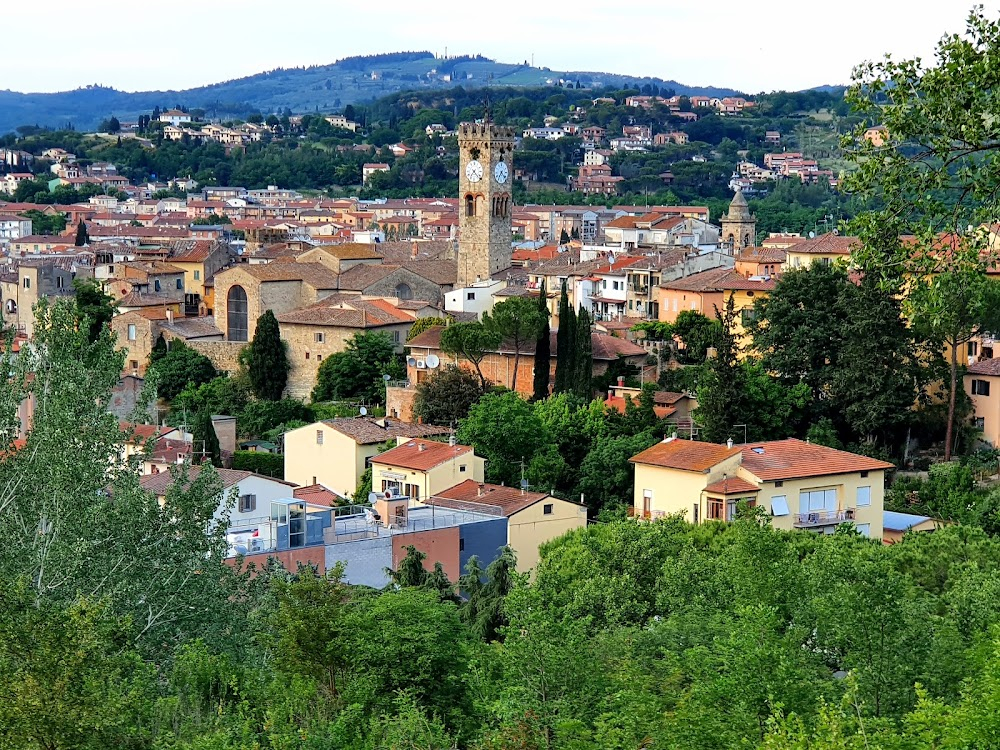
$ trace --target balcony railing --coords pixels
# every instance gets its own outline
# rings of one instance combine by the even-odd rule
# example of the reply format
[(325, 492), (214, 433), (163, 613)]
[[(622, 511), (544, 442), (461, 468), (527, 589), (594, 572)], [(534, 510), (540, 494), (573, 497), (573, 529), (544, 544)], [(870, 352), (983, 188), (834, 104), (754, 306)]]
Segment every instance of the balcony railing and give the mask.
[(793, 526), (797, 527), (804, 528), (839, 524), (848, 521), (853, 521), (855, 517), (855, 509), (846, 509), (835, 511), (817, 511), (795, 514)]
[(627, 513), (628, 517), (650, 520), (666, 517), (667, 513), (661, 510), (643, 510), (630, 505), (627, 509)]

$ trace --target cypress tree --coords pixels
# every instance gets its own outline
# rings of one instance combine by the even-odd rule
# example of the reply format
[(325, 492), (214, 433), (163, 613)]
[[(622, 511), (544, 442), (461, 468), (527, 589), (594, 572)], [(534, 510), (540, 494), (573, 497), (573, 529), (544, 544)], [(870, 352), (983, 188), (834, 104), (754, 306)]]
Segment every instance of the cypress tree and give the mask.
[(77, 227), (74, 246), (78, 247), (82, 247), (88, 244), (89, 239), (87, 227), (84, 221), (80, 220)]
[(574, 349), (576, 344), (575, 327), (575, 313), (569, 303), (566, 282), (563, 282), (559, 306), (559, 322), (557, 332), (557, 357), (554, 392), (559, 393), (572, 389), (575, 376), (575, 366)]
[(534, 359), (533, 400), (544, 400), (549, 394), (549, 378), (551, 353), (550, 348), (550, 337), (549, 314), (547, 306), (546, 287), (543, 279), (540, 291), (539, 302), (539, 312), (542, 316), (544, 321), (540, 329), (539, 335), (536, 341)]
[(288, 362), (284, 343), (280, 337), (280, 328), (273, 313), (269, 308), (258, 319), (254, 339), (248, 348), (247, 359), (247, 368), (252, 390), (257, 398), (274, 401), (280, 400), (286, 385), (290, 366)]
[(574, 391), (583, 398), (589, 401), (592, 395), (593, 362), (592, 357), (591, 319), (588, 311), (581, 307), (576, 323), (576, 346), (574, 347), (575, 373)]
[(192, 428), (194, 455), (198, 455), (201, 451), (204, 460), (210, 461), (216, 467), (222, 467), (220, 443), (212, 422), (211, 413), (207, 408), (198, 413)]

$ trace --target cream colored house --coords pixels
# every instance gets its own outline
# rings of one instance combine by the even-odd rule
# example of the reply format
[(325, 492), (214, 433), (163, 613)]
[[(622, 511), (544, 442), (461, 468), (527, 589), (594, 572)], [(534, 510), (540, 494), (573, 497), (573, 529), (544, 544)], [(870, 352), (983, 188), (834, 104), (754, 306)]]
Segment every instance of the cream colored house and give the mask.
[(785, 247), (786, 255), (782, 270), (792, 270), (802, 268), (807, 268), (816, 263), (831, 265), (838, 262), (849, 262), (851, 253), (859, 242), (857, 237), (840, 235), (835, 233), (828, 233), (809, 239), (805, 239)]
[(367, 468), (369, 460), (378, 455), (380, 446), (390, 441), (394, 443), (400, 438), (426, 437), (447, 434), (449, 429), (430, 425), (409, 424), (396, 419), (358, 417), (321, 421), (284, 433), (284, 475), (287, 480), (301, 486), (320, 484), (343, 497), (352, 496), (362, 475)]
[(374, 492), (389, 492), (407, 496), (417, 501), (436, 495), (468, 479), (480, 483), (484, 482), (485, 459), (475, 455), (472, 447), (426, 440), (420, 438), (408, 439), (400, 437), (398, 446), (372, 459), (372, 487)]
[(841, 523), (853, 523), (864, 536), (881, 539), (883, 535), (884, 486), (885, 472), (893, 466), (882, 461), (793, 439), (735, 446), (669, 438), (629, 459), (635, 465), (634, 516), (650, 519), (681, 513), (695, 524), (708, 520), (728, 521), (733, 519), (739, 502), (743, 500), (766, 511), (777, 529), (808, 529), (830, 534)]
[[(982, 439), (994, 447), (1000, 446), (1000, 358), (992, 358), (979, 361), (973, 361), (966, 372), (964, 379), (965, 389), (972, 401), (974, 426), (982, 433)], [(970, 354), (969, 359), (972, 360), (975, 355)]]
[(468, 479), (424, 501), (427, 504), (456, 508), (460, 510), (477, 510), (504, 516), (507, 520), (507, 543), (516, 554), (518, 572), (530, 572), (539, 563), (539, 549), (541, 545), (572, 530), (586, 527), (587, 511), (585, 506), (538, 492), (531, 492), (514, 487), (480, 483), (472, 479)]

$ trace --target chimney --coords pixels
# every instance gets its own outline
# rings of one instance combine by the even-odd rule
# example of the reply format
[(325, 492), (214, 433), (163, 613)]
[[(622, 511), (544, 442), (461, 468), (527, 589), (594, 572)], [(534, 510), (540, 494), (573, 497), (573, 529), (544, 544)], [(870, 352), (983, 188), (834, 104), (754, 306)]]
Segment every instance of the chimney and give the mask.
[(608, 391), (608, 399), (614, 398), (613, 397), (613, 391), (614, 390), (610, 389)]
[(424, 443), (419, 443), (417, 444), (418, 452), (422, 452), (426, 449)]
[(727, 447), (727, 449), (732, 449), (734, 444), (734, 442), (732, 438), (728, 438), (726, 443)]
[(416, 260), (418, 256), (418, 244), (415, 240), (411, 244), (411, 249), (410, 260)]
[(456, 444), (456, 439), (454, 433), (451, 433), (449, 437), (449, 446), (454, 447)]
[(174, 313), (172, 309), (168, 308), (166, 310), (166, 318), (169, 324), (173, 324), (174, 320)]
[(617, 381), (618, 386), (619, 388), (624, 387), (625, 383), (625, 377), (623, 376), (618, 376)]
[(484, 486), (481, 482), (478, 486), (477, 495), (481, 497), (483, 494)]

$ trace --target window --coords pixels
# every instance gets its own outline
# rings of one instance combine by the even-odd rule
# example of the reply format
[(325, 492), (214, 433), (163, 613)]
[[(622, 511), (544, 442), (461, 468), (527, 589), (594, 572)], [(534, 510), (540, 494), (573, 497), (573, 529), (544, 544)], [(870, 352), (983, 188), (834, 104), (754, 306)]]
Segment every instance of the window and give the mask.
[(752, 308), (745, 308), (741, 310), (741, 320), (743, 325), (746, 326), (752, 321), (755, 320), (756, 315), (756, 311)]
[(981, 431), (985, 429), (984, 417), (978, 417), (974, 419), (974, 425), (976, 429)]
[(472, 217), (476, 215), (476, 204), (474, 196), (470, 194), (465, 195), (465, 213), (467, 217)]
[(867, 471), (864, 471), (860, 472), (860, 477), (862, 478), (866, 478), (869, 476), (869, 472)]
[(783, 480), (779, 480), (775, 481), (774, 486), (777, 488), (783, 487)]
[(305, 354), (305, 359), (308, 360), (310, 359), (310, 352), (306, 351)]
[(193, 279), (196, 281), (200, 280), (200, 270), (194, 270), (193, 273)]
[(239, 512), (243, 513), (255, 511), (256, 509), (256, 494), (247, 494), (245, 495), (241, 495), (239, 499)]
[(136, 324), (128, 324), (127, 329), (127, 337), (129, 341), (136, 341)]
[(465, 547), (465, 542), (464, 538), (460, 538), (459, 543), (459, 551), (464, 551)]
[(993, 359), (993, 348), (991, 347), (983, 346), (982, 351), (982, 357), (985, 359)]
[(157, 280), (154, 280), (154, 290), (157, 292), (161, 291), (161, 283), (159, 279), (155, 279)]
[(971, 387), (973, 395), (990, 396), (990, 381), (974, 379), (971, 382)]
[(871, 502), (871, 486), (860, 486), (857, 488), (856, 501), (856, 505), (859, 507), (866, 506), (870, 506)]
[(321, 332), (315, 332), (314, 335), (314, 341), (317, 343), (325, 343), (325, 333)]
[(554, 504), (550, 504), (543, 505), (543, 515), (552, 515), (553, 513)]
[(248, 341), (248, 301), (246, 292), (240, 285), (233, 285), (227, 293), (227, 317), (228, 341)]
[(799, 512), (803, 514), (814, 512), (831, 512), (837, 510), (837, 493), (836, 489), (820, 489), (800, 492), (800, 507)]
[(321, 446), (324, 442), (324, 433), (322, 429), (318, 429), (316, 432), (316, 444)]
[(400, 331), (396, 330), (394, 331), (393, 332), (393, 340), (396, 344), (400, 343)]
[(474, 301), (476, 297), (474, 292), (468, 292), (467, 295), (467, 301)]
[(30, 277), (24, 277), (23, 282), (23, 288), (28, 289), (30, 289), (31, 285), (30, 281), (31, 283)]
[(968, 356), (973, 357), (978, 354), (978, 342), (970, 341), (968, 344)]
[(138, 368), (138, 360), (131, 360), (130, 362), (130, 366), (132, 370), (137, 370)]
[(413, 292), (410, 286), (405, 283), (400, 283), (395, 288), (395, 296), (401, 300), (408, 300), (413, 299)]
[(713, 520), (725, 520), (726, 503), (721, 499), (709, 498), (707, 502), (707, 518)]
[(789, 510), (786, 495), (779, 495), (771, 497), (771, 508), (772, 516), (778, 517), (779, 516), (785, 516), (789, 515)]
[(323, 360), (323, 355), (321, 354), (317, 354), (316, 359), (318, 362)]
[(855, 527), (861, 535), (865, 537), (870, 537), (870, 524), (860, 524)]
[(459, 472), (461, 473), (465, 473), (467, 470), (467, 466), (463, 464), (459, 466)]
[(60, 289), (64, 288), (64, 283), (65, 279), (63, 277), (59, 276), (57, 277), (56, 278), (56, 289)]
[(181, 278), (177, 278), (176, 281), (176, 289), (181, 290), (183, 289), (183, 282)]

